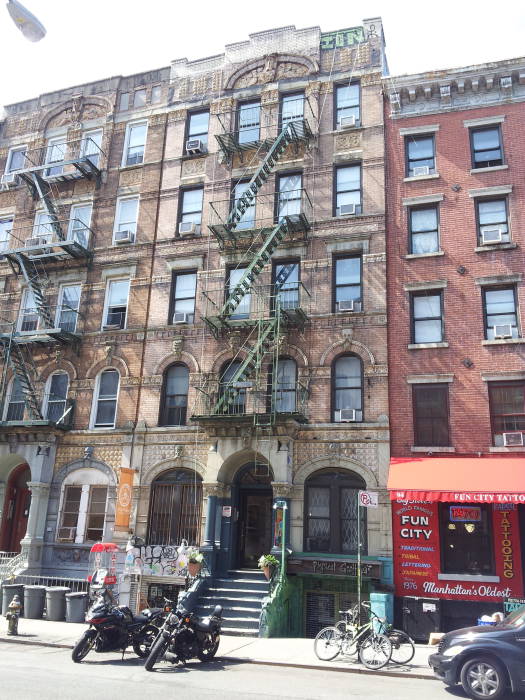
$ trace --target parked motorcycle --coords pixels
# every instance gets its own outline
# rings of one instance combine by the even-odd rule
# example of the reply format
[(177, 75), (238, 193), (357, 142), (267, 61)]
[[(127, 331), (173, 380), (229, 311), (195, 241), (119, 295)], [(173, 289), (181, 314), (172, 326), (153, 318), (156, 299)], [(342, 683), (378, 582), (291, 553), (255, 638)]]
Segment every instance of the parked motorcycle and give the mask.
[(207, 617), (201, 618), (180, 608), (168, 614), (145, 662), (146, 671), (152, 671), (155, 663), (163, 658), (173, 663), (184, 663), (188, 660), (195, 657), (203, 661), (208, 661), (214, 657), (219, 647), (222, 618), (222, 606), (216, 606), (212, 614)]
[(114, 597), (109, 590), (103, 589), (97, 596), (93, 604), (86, 614), (86, 621), (90, 626), (81, 637), (72, 651), (72, 660), (77, 663), (81, 662), (94, 647), (96, 653), (121, 650), (123, 655), (126, 648), (131, 644), (135, 653), (141, 658), (148, 656), (152, 645), (158, 634), (166, 613), (163, 608), (144, 609), (140, 615), (133, 615), (127, 606), (116, 606)]

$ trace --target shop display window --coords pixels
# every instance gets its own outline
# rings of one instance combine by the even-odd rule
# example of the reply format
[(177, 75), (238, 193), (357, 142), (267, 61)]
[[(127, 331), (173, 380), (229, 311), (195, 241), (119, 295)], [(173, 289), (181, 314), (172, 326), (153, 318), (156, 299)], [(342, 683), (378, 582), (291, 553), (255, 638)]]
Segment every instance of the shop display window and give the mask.
[(440, 507), (440, 520), (442, 567), (443, 573), (474, 575), (489, 575), (494, 574), (494, 567), (491, 514), (490, 505), (479, 505), (465, 509), (458, 508), (458, 504), (444, 503)]

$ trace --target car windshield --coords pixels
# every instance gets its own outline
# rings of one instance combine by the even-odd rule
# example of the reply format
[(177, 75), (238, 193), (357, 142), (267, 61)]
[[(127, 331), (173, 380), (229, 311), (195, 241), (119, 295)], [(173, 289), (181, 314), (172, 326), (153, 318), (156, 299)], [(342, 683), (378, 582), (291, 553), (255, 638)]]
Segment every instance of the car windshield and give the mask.
[(499, 626), (507, 628), (519, 628), (525, 624), (525, 605), (518, 608), (508, 615)]

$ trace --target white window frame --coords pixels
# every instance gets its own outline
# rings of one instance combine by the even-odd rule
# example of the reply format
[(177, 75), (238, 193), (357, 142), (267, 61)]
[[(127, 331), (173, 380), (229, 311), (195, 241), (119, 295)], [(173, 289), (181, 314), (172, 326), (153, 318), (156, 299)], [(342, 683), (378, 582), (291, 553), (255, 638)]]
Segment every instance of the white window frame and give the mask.
[(79, 287), (80, 292), (79, 295), (79, 301), (77, 310), (77, 315), (75, 323), (75, 327), (73, 331), (67, 331), (75, 334), (76, 330), (78, 321), (78, 315), (80, 306), (80, 302), (82, 294), (82, 284), (79, 280), (79, 282), (65, 283), (60, 285), (59, 291), (57, 299), (57, 305), (55, 317), (55, 325), (57, 328), (61, 328), (60, 321), (64, 294), (64, 290), (69, 287)]
[[(14, 375), (11, 379), (8, 386), (8, 390), (6, 393), (6, 398), (3, 410), (2, 420), (7, 422), (7, 418), (9, 407), (11, 401), (14, 385), (15, 380), (17, 379), (17, 375)], [(26, 409), (25, 402), (24, 400), (24, 405), (23, 418), (25, 417)]]
[[(97, 375), (93, 397), (90, 420), (90, 429), (95, 430), (106, 430), (115, 428), (118, 411), (119, 400), (121, 384), (121, 376), (119, 371), (114, 367), (106, 367)], [(114, 420), (112, 426), (95, 426), (95, 424), (98, 406), (101, 376), (104, 372), (109, 370), (113, 370), (117, 372), (119, 378), (117, 392), (115, 402), (116, 402)]]
[[(45, 164), (49, 166), (44, 172), (44, 177), (54, 177), (63, 174), (63, 163), (66, 159), (68, 153), (63, 153), (63, 157), (61, 161), (48, 161), (53, 151), (54, 146), (61, 144), (66, 144), (67, 138), (67, 134), (62, 134), (64, 135), (54, 137), (47, 139), (46, 146)], [(54, 168), (60, 168), (60, 172), (52, 173), (48, 172)]]
[(11, 165), (12, 161), (13, 153), (19, 151), (25, 151), (26, 154), (28, 149), (27, 143), (23, 145), (16, 146), (10, 147), (8, 154), (6, 162), (5, 173), (6, 174), (14, 172), (20, 172), (17, 170), (11, 170)]
[[(21, 332), (23, 331), (22, 327), (24, 318), (24, 311), (26, 310), (29, 297), (32, 294), (28, 286), (23, 289), (21, 300), (18, 316), (17, 326), (17, 330)], [(28, 308), (34, 309), (34, 312), (37, 317), (37, 325), (33, 332), (37, 331), (41, 326), (41, 319), (39, 314), (36, 305)]]
[[(134, 242), (136, 242), (138, 222), (140, 205), (140, 199), (139, 195), (134, 195), (132, 196), (121, 197), (117, 199), (115, 213), (113, 232), (113, 238), (112, 242), (115, 246), (115, 236), (116, 232), (121, 231), (120, 227), (124, 224), (128, 227), (122, 230), (131, 230), (134, 235)], [(132, 201), (132, 200), (136, 201), (136, 215), (134, 224), (127, 224), (120, 220), (121, 211), (123, 202)]]
[(110, 325), (106, 323), (109, 306), (109, 293), (110, 287), (112, 282), (123, 281), (128, 281), (128, 293), (126, 307), (126, 312), (125, 321), (122, 330), (127, 327), (127, 321), (129, 306), (130, 284), (131, 280), (130, 277), (124, 276), (122, 277), (112, 277), (107, 279), (105, 293), (104, 305), (101, 329), (103, 330), (105, 325)]
[(0, 216), (0, 224), (4, 224), (8, 222), (11, 222), (11, 227), (5, 229), (6, 236), (4, 241), (0, 237), (0, 253), (9, 249), (9, 244), (13, 228), (14, 220), (14, 215), (6, 215), (4, 216)]
[(89, 207), (90, 209), (88, 222), (84, 224), (87, 228), (86, 235), (86, 248), (89, 244), (89, 240), (91, 231), (90, 229), (93, 211), (93, 204), (92, 200), (87, 202), (79, 202), (71, 206), (68, 226), (67, 239), (70, 240), (74, 240), (74, 233), (73, 222), (76, 217), (74, 212), (78, 209), (85, 207)]
[[(148, 120), (141, 120), (139, 121), (129, 122), (126, 127), (125, 137), (121, 167), (130, 167), (134, 166), (143, 165), (145, 161), (146, 149), (147, 138), (148, 130)], [(128, 165), (127, 162), (129, 145), (131, 133), (133, 128), (139, 126), (145, 126), (146, 127), (144, 139), (143, 149), (143, 155), (142, 162)]]
[(63, 399), (65, 403), (65, 408), (67, 408), (67, 398), (69, 391), (70, 386), (70, 382), (69, 375), (63, 370), (59, 370), (52, 373), (48, 378), (46, 382), (42, 404), (42, 414), (47, 421), (47, 413), (49, 405), (49, 399), (51, 388), (52, 378), (57, 375), (65, 375), (67, 378), (67, 384), (66, 397)]
[(88, 469), (77, 469), (65, 478), (61, 488), (59, 507), (57, 517), (57, 526), (55, 536), (55, 541), (68, 541), (63, 539), (59, 540), (59, 533), (62, 526), (65, 502), (66, 490), (69, 487), (74, 487), (81, 488), (81, 493), (75, 536), (71, 543), (80, 544), (86, 542), (87, 518), (91, 501), (91, 492), (92, 488), (106, 488), (107, 490), (104, 517), (103, 540), (107, 533), (108, 521), (108, 509), (110, 485), (108, 477), (98, 470)]
[[(49, 220), (50, 218), (48, 212), (44, 210), (40, 210), (35, 213), (35, 217), (31, 237), (44, 237), (48, 243), (52, 241), (54, 236), (54, 231)], [(50, 230), (45, 229), (49, 224)], [(47, 221), (41, 220), (47, 217), (48, 219)]]
[[(92, 139), (95, 143), (100, 152), (91, 155), (97, 155), (97, 161), (98, 162), (94, 163), (95, 167), (100, 169), (100, 161), (102, 154), (102, 149), (103, 129), (99, 128), (97, 129), (93, 129), (87, 130), (82, 133), (82, 137), (80, 153), (81, 157), (85, 157), (88, 145), (88, 139)], [(101, 135), (99, 139), (100, 143), (98, 143), (97, 138), (94, 138), (94, 134), (95, 136)]]

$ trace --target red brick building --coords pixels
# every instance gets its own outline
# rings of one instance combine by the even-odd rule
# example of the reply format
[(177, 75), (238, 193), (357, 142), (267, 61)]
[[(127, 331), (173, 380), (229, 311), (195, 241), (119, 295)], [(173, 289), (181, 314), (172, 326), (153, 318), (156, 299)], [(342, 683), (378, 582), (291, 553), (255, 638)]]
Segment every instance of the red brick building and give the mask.
[(503, 598), (523, 596), (519, 540), (525, 521), (520, 498), (525, 482), (519, 471), (525, 466), (525, 344), (523, 334), (525, 294), (524, 173), (525, 77), (523, 60), (509, 61), (385, 80), (386, 101), (388, 346), (390, 373), (391, 466), (389, 483), (393, 509), (396, 593), (399, 597), (428, 596), (427, 604), (408, 599), (398, 608), (411, 609), (414, 626), (446, 629), (474, 622), (479, 613), (499, 609)]

